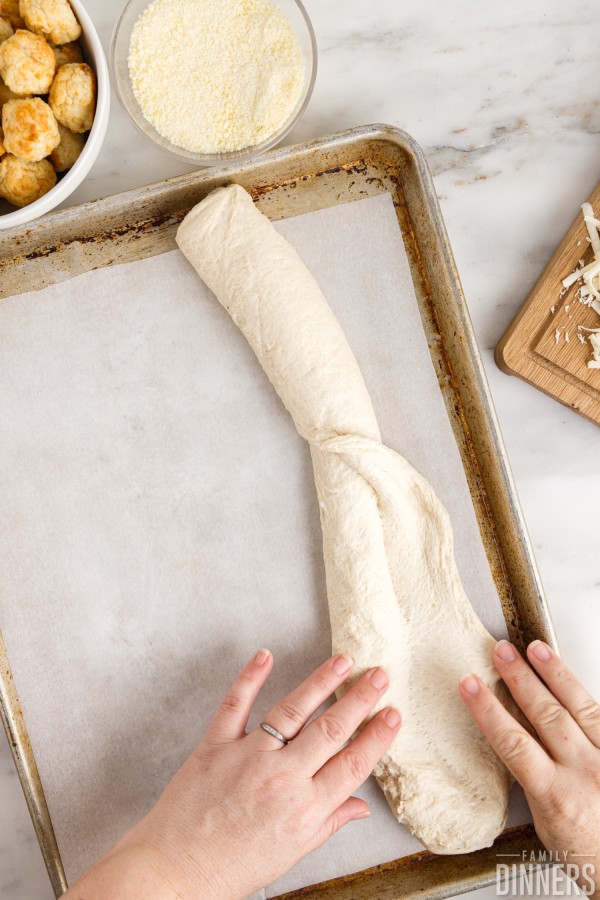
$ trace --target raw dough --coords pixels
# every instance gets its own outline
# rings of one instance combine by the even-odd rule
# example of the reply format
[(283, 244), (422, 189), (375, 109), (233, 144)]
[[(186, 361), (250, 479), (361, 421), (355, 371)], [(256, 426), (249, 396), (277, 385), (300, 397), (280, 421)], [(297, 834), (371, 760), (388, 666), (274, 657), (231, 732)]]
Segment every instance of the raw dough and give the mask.
[(505, 824), (510, 780), (506, 770), (461, 703), (456, 685), (463, 673), (474, 670), (501, 696), (502, 690), (490, 657), (495, 641), (479, 621), (462, 588), (453, 557), (452, 533), (448, 515), (430, 486), (403, 457), (382, 444), (373, 408), (358, 366), (341, 329), (313, 278), (294, 250), (255, 207), (249, 195), (237, 184), (216, 190), (190, 212), (178, 230), (176, 242), (247, 339), (303, 437), (309, 441), (320, 508), (334, 653), (349, 653), (355, 661), (354, 678), (370, 666), (383, 665), (391, 677), (390, 687), (378, 707), (393, 703), (403, 712), (404, 724), (395, 741), (374, 772), (396, 817), (410, 828), (428, 849), (438, 853), (464, 853), (490, 845)]

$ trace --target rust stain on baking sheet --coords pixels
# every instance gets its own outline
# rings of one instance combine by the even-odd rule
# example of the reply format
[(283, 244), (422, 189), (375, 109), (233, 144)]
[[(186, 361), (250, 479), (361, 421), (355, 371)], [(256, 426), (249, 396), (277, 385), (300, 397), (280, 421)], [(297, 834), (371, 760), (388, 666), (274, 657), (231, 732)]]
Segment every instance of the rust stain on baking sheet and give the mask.
[[(407, 253), (423, 287), (423, 304), (430, 322), (434, 343), (432, 356), (440, 371), (438, 377), (440, 388), (448, 402), (449, 408), (460, 422), (460, 430), (454, 436), (462, 445), (461, 456), (468, 457), (471, 463), (471, 471), (467, 473), (478, 519), (485, 518), (486, 539), (484, 543), (490, 568), (513, 639), (522, 642), (522, 628), (515, 623), (513, 598), (511, 582), (503, 559), (492, 509), (482, 476), (479, 460), (462, 402), (458, 383), (448, 355), (443, 332), (431, 291), (428, 277), (404, 197), (399, 176), (390, 172), (387, 176), (394, 186), (394, 203), (404, 234), (410, 239), (404, 243)], [(490, 552), (492, 543), (494, 552)]]
[(167, 225), (176, 224), (181, 221), (188, 211), (184, 210), (180, 212), (158, 215), (144, 221), (88, 235), (79, 236), (73, 239), (40, 248), (18, 257), (0, 261), (0, 269), (4, 263), (13, 265), (18, 261), (26, 262), (48, 257), (55, 253), (63, 251), (66, 247), (76, 244), (91, 244), (102, 243), (126, 236), (135, 239), (145, 234), (151, 234), (157, 229)]
[(259, 198), (281, 188), (296, 188), (298, 181), (304, 182), (310, 179), (317, 178), (327, 175), (333, 175), (341, 173), (352, 174), (364, 174), (367, 170), (368, 166), (364, 159), (361, 158), (348, 163), (317, 170), (291, 178), (258, 185), (249, 189), (249, 193), (255, 201)]

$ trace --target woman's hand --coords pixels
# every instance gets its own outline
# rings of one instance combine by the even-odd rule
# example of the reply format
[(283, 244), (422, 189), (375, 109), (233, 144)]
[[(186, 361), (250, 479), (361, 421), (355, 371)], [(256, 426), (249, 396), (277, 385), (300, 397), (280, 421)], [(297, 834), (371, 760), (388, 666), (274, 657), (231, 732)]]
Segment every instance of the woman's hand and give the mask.
[(380, 710), (348, 746), (344, 746), (386, 691), (389, 679), (381, 668), (369, 670), (359, 678), (343, 697), (307, 726), (309, 718), (349, 676), (353, 662), (342, 655), (331, 658), (263, 718), (291, 742), (285, 745), (259, 727), (248, 734), (245, 730), (253, 704), (272, 669), (273, 659), (269, 651), (260, 651), (237, 678), (212, 721), (205, 737), (169, 784), (153, 810), (67, 892), (66, 898), (90, 900), (140, 898), (147, 900), (241, 898), (271, 882), (350, 821), (370, 815), (367, 803), (351, 795), (366, 779), (401, 727), (399, 713), (391, 708)]
[[(500, 641), (494, 649), (494, 663), (516, 702), (535, 729), (539, 742), (515, 720), (477, 675), (470, 674), (461, 680), (459, 690), (465, 704), (498, 755), (524, 789), (538, 836), (547, 849), (558, 855), (553, 857), (566, 865), (567, 873), (575, 875), (569, 864), (593, 866), (598, 875), (595, 897), (600, 895), (600, 707), (559, 658), (544, 642), (534, 641), (527, 649), (528, 659), (535, 673), (510, 642)], [(590, 878), (579, 877), (579, 881), (589, 894)]]

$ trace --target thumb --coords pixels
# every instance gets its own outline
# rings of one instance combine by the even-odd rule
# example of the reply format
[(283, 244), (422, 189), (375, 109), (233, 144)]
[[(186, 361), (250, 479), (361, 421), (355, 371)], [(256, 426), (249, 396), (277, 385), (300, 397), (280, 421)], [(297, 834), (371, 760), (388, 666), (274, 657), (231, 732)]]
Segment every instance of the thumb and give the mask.
[(320, 847), (339, 830), (351, 821), (370, 817), (370, 810), (368, 804), (363, 800), (357, 797), (351, 796), (346, 800), (329, 815), (321, 827), (313, 836), (309, 848), (308, 853)]

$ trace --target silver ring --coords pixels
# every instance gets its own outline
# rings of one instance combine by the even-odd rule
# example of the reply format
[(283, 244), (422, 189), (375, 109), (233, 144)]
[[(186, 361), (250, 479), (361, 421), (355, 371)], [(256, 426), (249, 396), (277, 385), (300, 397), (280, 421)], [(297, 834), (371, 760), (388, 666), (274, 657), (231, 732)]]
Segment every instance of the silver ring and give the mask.
[(282, 734), (266, 722), (261, 722), (260, 727), (269, 734), (281, 742), (286, 746), (289, 742)]

